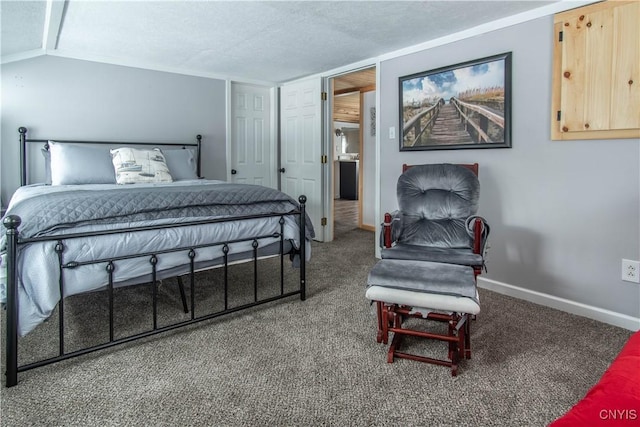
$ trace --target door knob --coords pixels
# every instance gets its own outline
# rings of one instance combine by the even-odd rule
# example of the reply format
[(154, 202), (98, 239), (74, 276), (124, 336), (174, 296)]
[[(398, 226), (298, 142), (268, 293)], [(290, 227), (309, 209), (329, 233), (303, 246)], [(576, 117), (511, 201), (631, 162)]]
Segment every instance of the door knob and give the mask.
[(278, 172), (285, 173), (286, 169), (285, 171), (285, 168), (282, 168), (278, 170), (280, 171)]
[(231, 171), (232, 176), (233, 175), (237, 174), (237, 170), (233, 169)]

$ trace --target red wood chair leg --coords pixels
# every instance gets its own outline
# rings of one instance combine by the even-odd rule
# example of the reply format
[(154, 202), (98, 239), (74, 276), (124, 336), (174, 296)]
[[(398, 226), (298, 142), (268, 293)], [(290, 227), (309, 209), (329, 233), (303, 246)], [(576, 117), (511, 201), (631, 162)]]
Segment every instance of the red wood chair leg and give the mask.
[(389, 348), (387, 360), (388, 363), (393, 363), (394, 361), (395, 354), (401, 343), (402, 339), (402, 334), (394, 333), (394, 335), (391, 344)]
[(382, 309), (382, 305), (383, 303), (379, 301), (376, 301), (377, 323), (378, 328), (377, 331), (376, 342), (380, 343), (384, 341), (386, 344), (386, 340), (384, 338), (384, 334), (382, 322), (383, 320)]
[(401, 328), (403, 320), (403, 319), (402, 315), (394, 311), (394, 317), (393, 315), (394, 323), (394, 327), (397, 328)]
[[(455, 342), (449, 341), (448, 352), (448, 358), (453, 361), (453, 354), (456, 350), (456, 346)], [(454, 332), (455, 328), (454, 329), (455, 324), (454, 320), (452, 320), (448, 322), (448, 336), (454, 336)]]
[(465, 325), (465, 358), (467, 359), (471, 359), (471, 343), (470, 339), (471, 329), (470, 331), (471, 325), (471, 320), (472, 316), (468, 314), (467, 313), (467, 317)]
[(386, 307), (381, 301), (382, 323), (382, 342), (385, 344), (389, 343), (388, 342), (388, 336), (389, 318), (389, 314), (388, 307)]
[[(465, 356), (466, 332), (465, 334), (466, 326), (464, 325), (459, 329), (458, 334), (458, 341), (457, 345), (458, 349), (458, 355), (461, 359), (465, 358)], [(465, 318), (465, 322), (466, 324), (466, 319), (464, 315), (463, 318)]]

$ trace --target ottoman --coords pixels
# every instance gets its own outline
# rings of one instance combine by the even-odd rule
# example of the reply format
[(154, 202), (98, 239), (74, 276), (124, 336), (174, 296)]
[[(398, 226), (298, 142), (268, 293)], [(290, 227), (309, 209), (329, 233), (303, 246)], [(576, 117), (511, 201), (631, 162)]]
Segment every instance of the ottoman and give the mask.
[[(389, 332), (393, 333), (393, 339), (389, 348), (387, 360), (391, 364), (396, 357), (451, 367), (452, 376), (457, 376), (458, 365), (461, 358), (471, 359), (470, 332), (471, 317), (481, 312), (473, 267), (458, 265), (423, 261), (384, 259), (376, 263), (369, 274), (367, 282), (366, 298), (376, 304), (378, 327), (376, 341), (388, 344)], [(431, 358), (398, 351), (404, 335), (440, 340), (449, 343), (448, 360)], [(448, 323), (447, 333), (443, 334), (408, 328), (402, 322), (409, 317)]]

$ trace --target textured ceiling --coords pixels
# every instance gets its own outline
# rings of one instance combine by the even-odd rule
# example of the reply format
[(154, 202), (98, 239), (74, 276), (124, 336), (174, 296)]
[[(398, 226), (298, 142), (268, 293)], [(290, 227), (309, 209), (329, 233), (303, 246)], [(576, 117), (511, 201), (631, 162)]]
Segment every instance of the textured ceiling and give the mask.
[[(49, 44), (47, 52), (64, 56), (205, 75), (227, 76), (231, 78), (272, 82), (282, 82), (333, 69), (451, 34), (502, 18), (544, 6), (554, 1), (250, 1), (68, 1), (51, 3), (60, 10), (58, 22), (51, 24), (59, 26), (57, 43)], [(2, 55), (4, 63), (7, 56), (42, 48), (47, 10), (45, 1), (3, 1), (1, 5), (2, 21)]]
[(42, 46), (46, 7), (44, 2), (22, 2), (2, 1), (0, 4), (1, 22), (1, 42), (2, 56), (19, 53), (41, 48)]

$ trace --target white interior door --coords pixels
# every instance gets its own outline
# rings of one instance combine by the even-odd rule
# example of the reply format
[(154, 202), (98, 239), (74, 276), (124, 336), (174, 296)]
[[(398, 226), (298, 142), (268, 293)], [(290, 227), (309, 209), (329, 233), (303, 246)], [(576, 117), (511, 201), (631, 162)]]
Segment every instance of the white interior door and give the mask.
[(237, 183), (254, 184), (277, 188), (276, 163), (271, 128), (271, 109), (270, 88), (237, 83), (231, 83), (231, 155), (230, 180)]
[(280, 119), (281, 148), (281, 190), (297, 200), (300, 195), (305, 195), (307, 199), (306, 208), (315, 230), (315, 240), (324, 241), (324, 233), (321, 221), (324, 216), (322, 194), (322, 164), (321, 160), (322, 150), (322, 82), (320, 78), (292, 82), (281, 87)]

